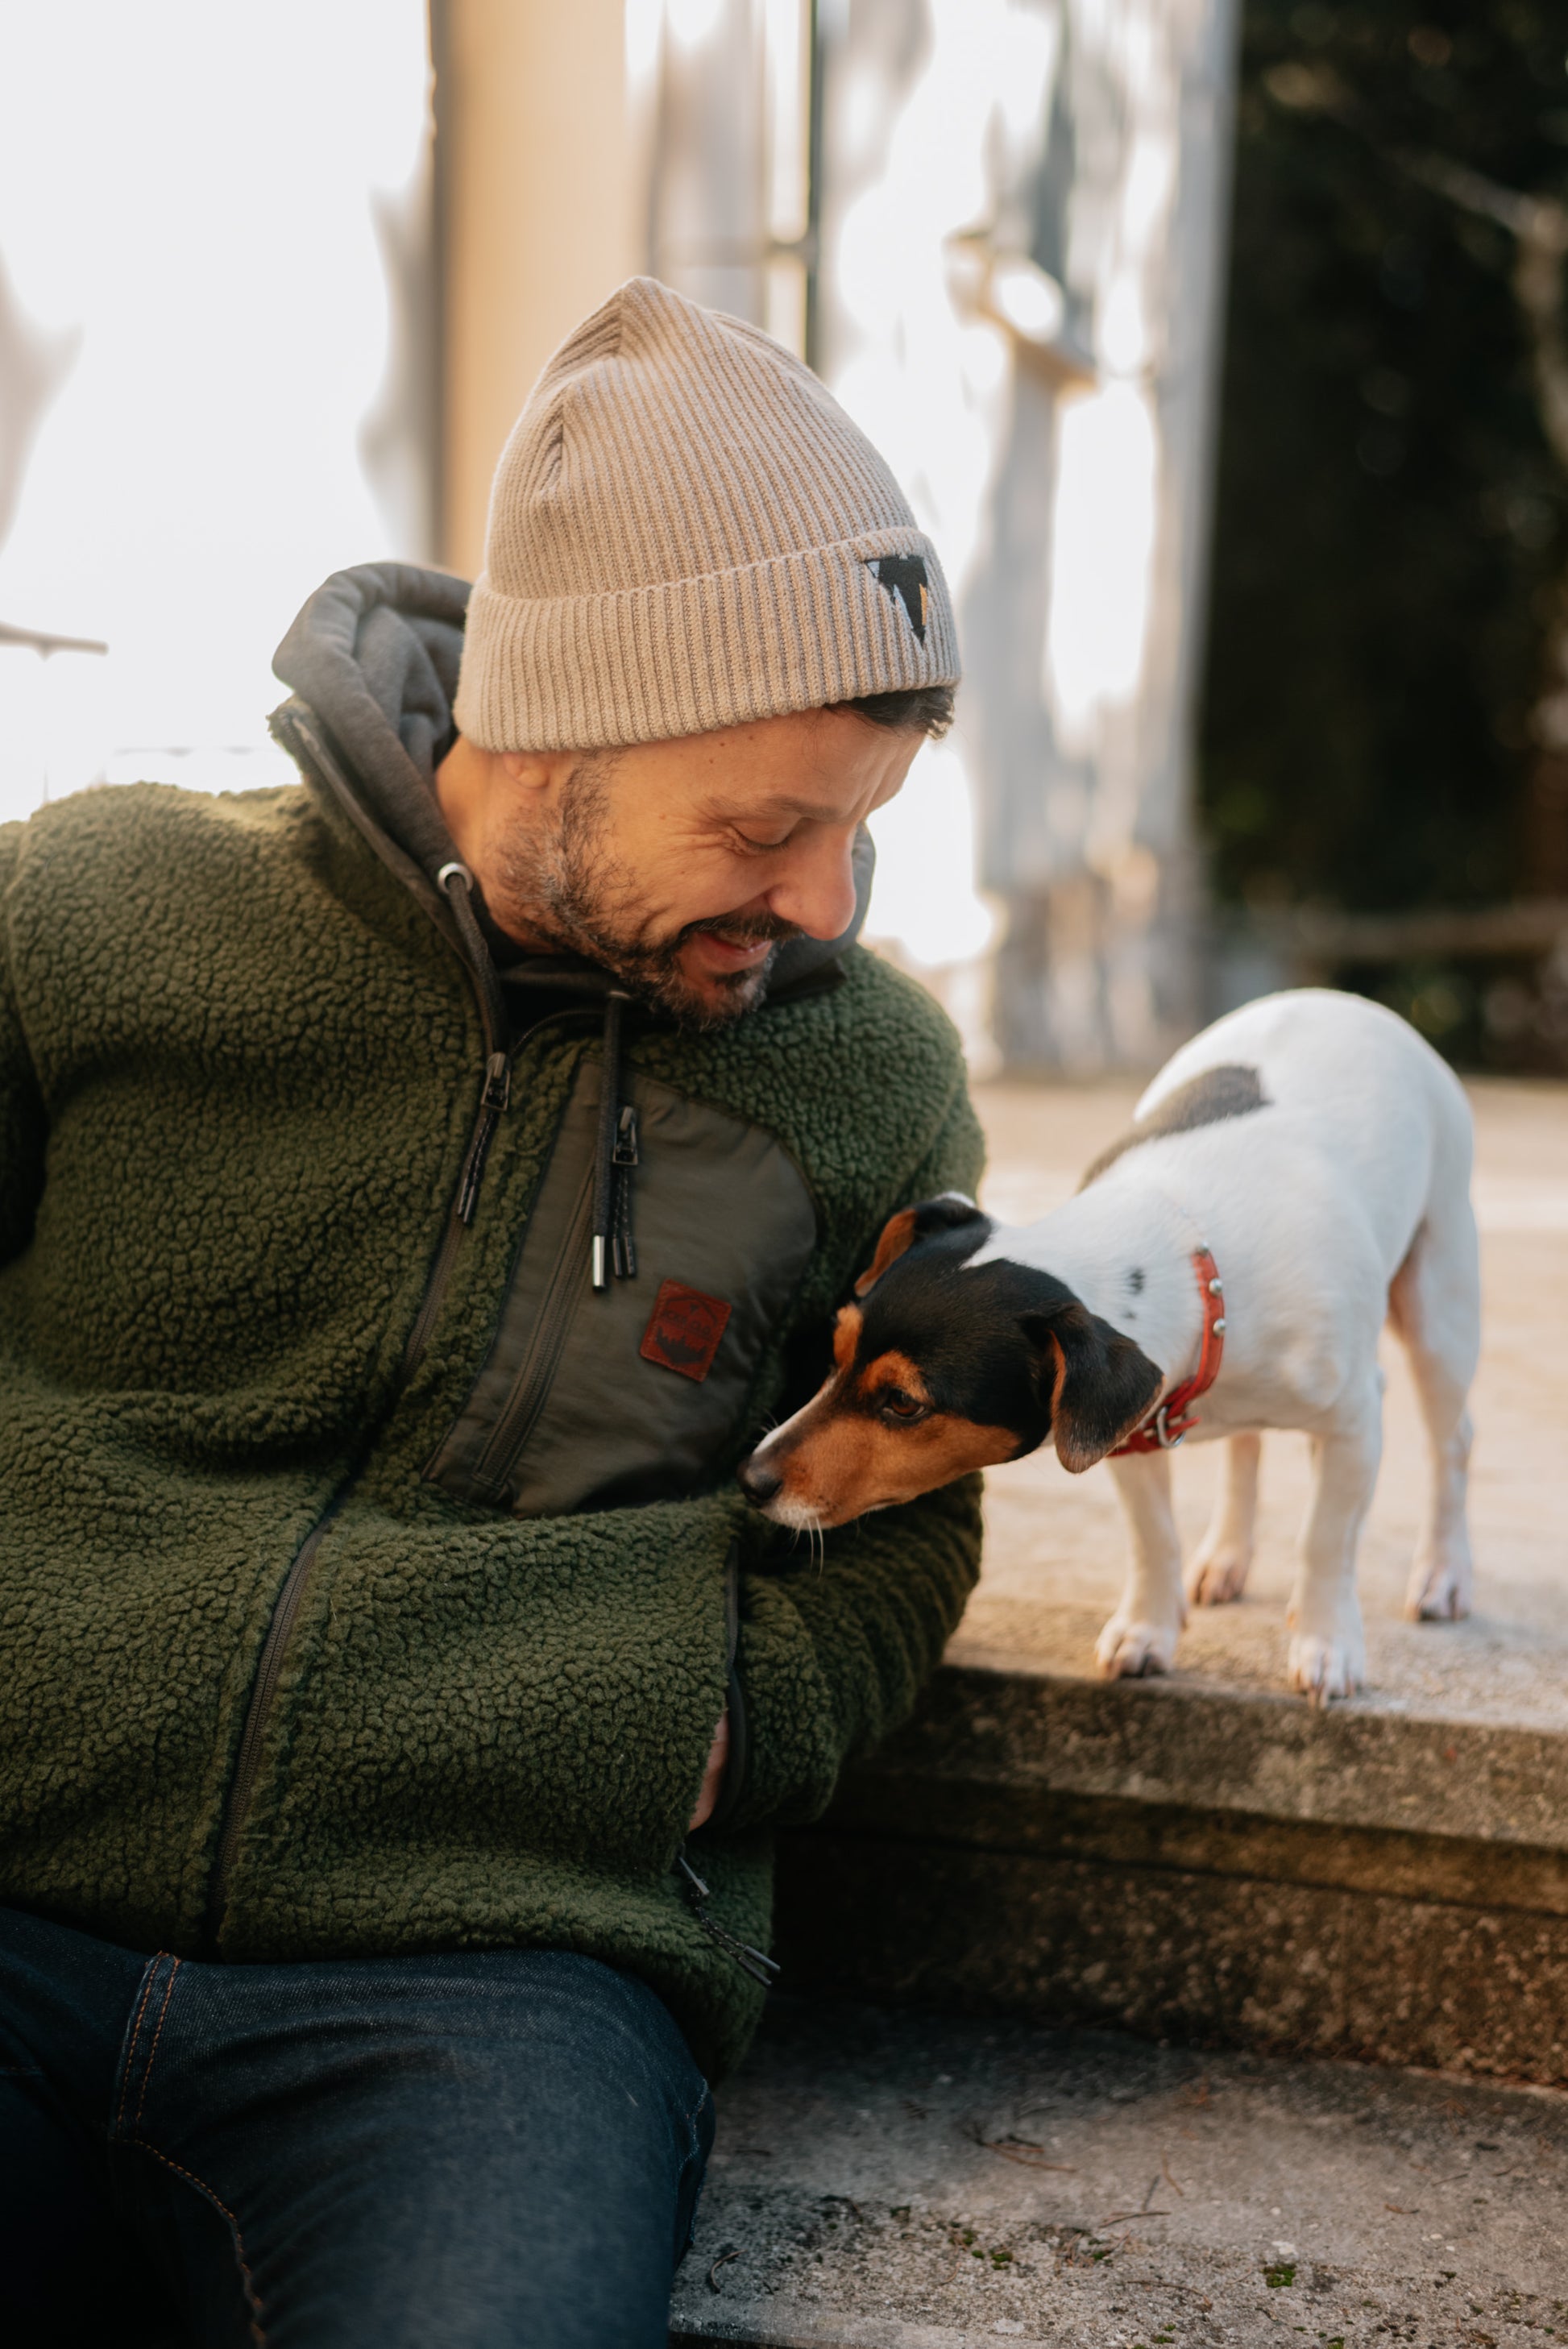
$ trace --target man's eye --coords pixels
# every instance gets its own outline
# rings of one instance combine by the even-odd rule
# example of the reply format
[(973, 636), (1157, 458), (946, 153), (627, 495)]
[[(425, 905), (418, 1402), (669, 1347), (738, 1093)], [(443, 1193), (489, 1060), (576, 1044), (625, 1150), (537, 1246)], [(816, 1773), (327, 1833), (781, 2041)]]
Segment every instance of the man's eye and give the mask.
[(884, 1390), (880, 1398), (880, 1407), (884, 1414), (896, 1420), (908, 1421), (921, 1416), (924, 1408), (919, 1400), (903, 1390), (894, 1387)]
[(786, 845), (790, 836), (789, 832), (776, 839), (761, 840), (738, 833), (737, 837), (740, 844), (745, 850), (754, 853), (765, 853), (775, 852)]

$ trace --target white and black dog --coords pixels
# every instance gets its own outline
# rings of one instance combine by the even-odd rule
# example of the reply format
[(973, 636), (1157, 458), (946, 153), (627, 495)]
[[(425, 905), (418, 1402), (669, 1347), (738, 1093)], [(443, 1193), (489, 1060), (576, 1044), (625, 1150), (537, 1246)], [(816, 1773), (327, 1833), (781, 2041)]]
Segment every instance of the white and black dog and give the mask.
[(1253, 1001), (1179, 1050), (1140, 1101), (1131, 1132), (1093, 1163), (1075, 1198), (1030, 1226), (1002, 1228), (956, 1194), (923, 1202), (892, 1216), (834, 1332), (834, 1368), (815, 1397), (757, 1447), (739, 1473), (746, 1492), (775, 1521), (826, 1528), (1053, 1442), (1065, 1466), (1078, 1472), (1109, 1454), (1131, 1539), (1130, 1578), (1096, 1651), (1107, 1676), (1168, 1671), (1186, 1613), (1167, 1451), (1182, 1432), (1228, 1441), (1216, 1512), (1184, 1578), (1186, 1598), (1208, 1605), (1239, 1597), (1252, 1559), (1262, 1429), (1303, 1429), (1312, 1438), (1315, 1475), (1289, 1614), (1291, 1683), (1320, 1703), (1355, 1691), (1365, 1669), (1355, 1556), (1381, 1458), (1382, 1379), (1377, 1348), (1385, 1318), (1405, 1343), (1431, 1451), (1430, 1490), (1407, 1599), (1411, 1617), (1457, 1618), (1470, 1610), (1471, 1568), (1466, 1517), (1470, 1392), (1480, 1340), (1478, 1239), (1469, 1193), (1472, 1143), (1469, 1106), (1455, 1076), (1405, 1021), (1362, 999), (1309, 989)]

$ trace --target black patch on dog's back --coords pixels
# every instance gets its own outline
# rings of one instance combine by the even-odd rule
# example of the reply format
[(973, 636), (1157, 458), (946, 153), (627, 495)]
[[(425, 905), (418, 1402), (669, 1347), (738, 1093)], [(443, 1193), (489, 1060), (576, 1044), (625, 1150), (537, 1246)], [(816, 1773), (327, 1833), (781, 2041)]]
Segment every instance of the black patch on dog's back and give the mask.
[(1270, 1104), (1256, 1068), (1242, 1064), (1218, 1064), (1180, 1086), (1158, 1103), (1150, 1114), (1096, 1157), (1080, 1179), (1079, 1192), (1088, 1187), (1130, 1150), (1152, 1140), (1193, 1130), (1247, 1113)]

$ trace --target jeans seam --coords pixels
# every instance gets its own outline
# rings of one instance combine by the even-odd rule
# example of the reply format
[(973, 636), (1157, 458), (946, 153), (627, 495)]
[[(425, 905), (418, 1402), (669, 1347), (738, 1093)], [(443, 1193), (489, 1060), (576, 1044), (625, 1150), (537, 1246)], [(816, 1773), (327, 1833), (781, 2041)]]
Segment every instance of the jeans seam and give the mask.
[(151, 2075), (160, 2042), (171, 1999), (172, 1992), (181, 1961), (179, 1958), (175, 1958), (168, 1975), (162, 2002), (150, 2051), (144, 2069), (133, 2127), (139, 2131)]
[(687, 2136), (687, 2148), (683, 2168), (697, 2158), (699, 2150), (696, 2127), (696, 2121), (705, 2105), (710, 2101), (711, 2092), (706, 2080), (702, 2085), (698, 2097), (684, 2116)]
[(687, 2111), (685, 2116), (688, 2130), (694, 2127), (697, 2117), (704, 2106), (708, 2100), (710, 2092), (706, 2083), (696, 2100)]
[(263, 2306), (245, 2257), (242, 2232), (236, 2216), (204, 2180), (139, 2137), (127, 2141), (184, 2178), (221, 2213), (230, 2229), (234, 2254), (250, 2313), (250, 2332), (259, 2349), (265, 2349), (266, 2337), (263, 2326)]
[(115, 2117), (114, 2132), (117, 2137), (123, 2132), (126, 2106), (147, 2004), (164, 1953), (160, 1952), (149, 1961), (143, 1979), (141, 1994), (125, 2057), (119, 2100)]

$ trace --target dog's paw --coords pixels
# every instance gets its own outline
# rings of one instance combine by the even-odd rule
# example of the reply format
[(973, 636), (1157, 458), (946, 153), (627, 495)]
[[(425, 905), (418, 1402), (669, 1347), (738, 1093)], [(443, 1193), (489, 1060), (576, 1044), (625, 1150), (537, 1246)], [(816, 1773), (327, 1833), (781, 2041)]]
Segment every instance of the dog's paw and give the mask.
[(1292, 1688), (1305, 1694), (1315, 1708), (1325, 1709), (1332, 1699), (1352, 1696), (1362, 1683), (1366, 1669), (1359, 1633), (1327, 1637), (1297, 1632), (1289, 1640), (1288, 1674)]
[(1468, 1617), (1471, 1610), (1472, 1568), (1468, 1544), (1463, 1542), (1418, 1555), (1407, 1588), (1405, 1612), (1409, 1620), (1458, 1620)]
[(1106, 1624), (1096, 1645), (1096, 1663), (1101, 1677), (1132, 1677), (1166, 1673), (1172, 1666), (1181, 1626), (1134, 1620), (1119, 1613)]
[(1243, 1596), (1251, 1562), (1251, 1553), (1230, 1544), (1211, 1551), (1201, 1547), (1190, 1563), (1185, 1578), (1186, 1594), (1192, 1605), (1209, 1607), (1233, 1602)]

